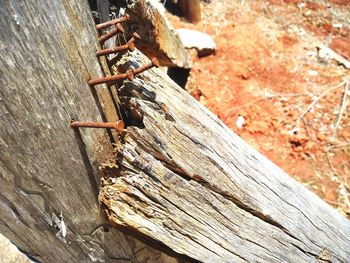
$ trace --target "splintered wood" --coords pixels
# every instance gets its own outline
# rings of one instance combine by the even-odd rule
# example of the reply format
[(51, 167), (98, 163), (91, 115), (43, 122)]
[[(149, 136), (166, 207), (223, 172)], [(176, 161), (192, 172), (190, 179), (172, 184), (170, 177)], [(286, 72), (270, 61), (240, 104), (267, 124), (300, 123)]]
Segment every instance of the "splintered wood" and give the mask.
[[(131, 229), (159, 242), (176, 252), (202, 262), (316, 262), (320, 261), (343, 262), (350, 262), (350, 223), (314, 194), (299, 184), (274, 164), (243, 141), (229, 129), (215, 116), (174, 83), (158, 69), (152, 69), (141, 74), (133, 81), (125, 81), (120, 90), (122, 104), (139, 126), (128, 126), (121, 143), (117, 144), (116, 150), (121, 170), (119, 177), (115, 178), (101, 188), (99, 196), (100, 202), (106, 205), (109, 218), (113, 223)], [(143, 65), (147, 60), (138, 50), (130, 54), (126, 54), (119, 64), (119, 68), (127, 68), (129, 64), (136, 65)]]
[[(113, 158), (112, 147), (108, 136), (104, 130), (96, 129), (74, 130), (69, 128), (69, 122), (73, 119), (116, 122), (118, 117), (110, 92), (106, 86), (90, 87), (86, 84), (86, 80), (94, 76), (102, 76), (101, 65), (108, 69), (106, 63), (97, 61), (95, 51), (100, 48), (97, 44), (97, 35), (88, 4), (86, 0), (26, 1), (9, 0), (1, 2), (0, 13), (0, 135), (0, 231), (25, 253), (37, 262), (64, 262), (75, 263), (102, 262), (173, 263), (177, 260), (113, 228), (106, 232), (105, 218), (101, 217), (97, 200), (99, 175), (98, 165)], [(0, 256), (0, 261), (4, 262), (4, 258)]]
[(184, 47), (178, 35), (165, 15), (165, 10), (162, 4), (157, 0), (129, 0), (127, 3), (127, 11), (130, 16), (130, 23), (125, 28), (130, 32), (137, 31), (142, 38), (142, 41), (137, 41), (137, 47), (145, 54), (149, 57), (157, 57), (163, 66), (174, 67), (183, 67), (188, 68), (189, 66), (188, 57)]

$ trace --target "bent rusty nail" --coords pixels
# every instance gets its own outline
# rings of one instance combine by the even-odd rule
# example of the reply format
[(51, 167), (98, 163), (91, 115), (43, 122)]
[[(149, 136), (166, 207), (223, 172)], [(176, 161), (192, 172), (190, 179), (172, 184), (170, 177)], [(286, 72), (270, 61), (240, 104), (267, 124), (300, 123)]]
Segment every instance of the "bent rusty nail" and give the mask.
[(127, 14), (122, 17), (118, 18), (117, 18), (113, 20), (102, 23), (96, 25), (96, 29), (99, 30), (116, 24), (124, 22), (128, 20), (129, 20), (130, 16)]
[(114, 123), (115, 122), (88, 122), (74, 121), (75, 120), (71, 121), (70, 126), (72, 128), (78, 128), (82, 127), (89, 128), (101, 128), (114, 129), (120, 132), (125, 128), (124, 123), (122, 120), (120, 120)]
[(96, 51), (96, 56), (100, 56), (109, 54), (116, 53), (122, 51), (127, 51), (125, 50), (133, 51), (135, 50), (135, 46), (134, 42), (135, 40), (136, 39), (132, 38), (126, 44), (119, 46)]
[(119, 24), (116, 24), (116, 27), (105, 34), (99, 37), (98, 40), (101, 44), (103, 43), (110, 38), (119, 33), (125, 33), (125, 31), (121, 24), (117, 23)]

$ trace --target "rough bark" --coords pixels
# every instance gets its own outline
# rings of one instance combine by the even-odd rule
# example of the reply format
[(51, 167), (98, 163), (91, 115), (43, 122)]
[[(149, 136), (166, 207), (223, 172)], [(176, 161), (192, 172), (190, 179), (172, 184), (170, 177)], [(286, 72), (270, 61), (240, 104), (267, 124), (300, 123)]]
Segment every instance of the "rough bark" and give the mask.
[(97, 47), (97, 36), (87, 2), (83, 0), (32, 1), (10, 0), (1, 2), (0, 10), (0, 153), (0, 231), (30, 256), (42, 262), (172, 262), (176, 260), (114, 229), (106, 233), (106, 221), (100, 214), (97, 200), (99, 180), (98, 167), (113, 158), (111, 142), (112, 136), (101, 130), (87, 130), (75, 131), (69, 128), (69, 123), (72, 118), (89, 121), (116, 121), (117, 115), (109, 90), (103, 85), (93, 88), (86, 84), (87, 79), (102, 75), (101, 67), (94, 54)]
[[(106, 183), (100, 192), (99, 200), (108, 208), (109, 219), (117, 225), (127, 227), (161, 243), (174, 251), (202, 262), (350, 262), (350, 222), (344, 218), (317, 196), (290, 177), (278, 167), (243, 141), (223, 124), (220, 120), (187, 94), (158, 69), (153, 69), (141, 74), (135, 81), (125, 81), (120, 90), (122, 104), (138, 125), (128, 127), (117, 147), (118, 163), (120, 170), (119, 176)], [(122, 72), (131, 64), (135, 66), (146, 63), (146, 58), (136, 51), (125, 56), (120, 62), (119, 68)]]
[(170, 23), (165, 16), (165, 9), (159, 1), (155, 0), (132, 0), (128, 2), (126, 11), (130, 16), (130, 20), (127, 27), (129, 33), (135, 32), (139, 33), (143, 40), (137, 42), (137, 47), (150, 58), (153, 57), (157, 57), (163, 66), (188, 68), (189, 67), (187, 54), (183, 45), (178, 35)]

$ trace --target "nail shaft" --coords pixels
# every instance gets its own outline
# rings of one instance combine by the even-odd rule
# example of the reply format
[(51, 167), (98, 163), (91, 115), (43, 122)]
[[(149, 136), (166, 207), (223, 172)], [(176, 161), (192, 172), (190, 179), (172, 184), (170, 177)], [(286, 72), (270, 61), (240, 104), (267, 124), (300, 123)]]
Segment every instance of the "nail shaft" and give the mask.
[(100, 78), (92, 79), (88, 81), (89, 86), (90, 85), (95, 85), (104, 83), (108, 83), (115, 82), (119, 80), (124, 79), (134, 80), (135, 76), (136, 75), (141, 73), (144, 71), (149, 69), (153, 67), (160, 67), (159, 62), (157, 58), (152, 58), (151, 62), (147, 64), (143, 65), (136, 69), (128, 69), (126, 73), (109, 76)]
[(134, 42), (135, 40), (136, 39), (132, 38), (128, 41), (128, 43), (123, 45), (111, 48), (104, 49), (102, 50), (98, 50), (96, 53), (97, 56), (100, 56), (115, 53), (119, 53), (117, 52), (128, 50), (133, 51), (135, 50), (135, 46)]
[(129, 15), (126, 14), (125, 16), (109, 21), (99, 24), (96, 25), (96, 29), (99, 30), (113, 25), (127, 21), (129, 19)]
[(124, 79), (128, 77), (126, 73), (122, 74), (120, 74), (98, 78), (89, 80), (88, 83), (90, 85), (96, 85), (109, 82), (114, 82), (119, 80)]
[(89, 122), (73, 121), (70, 123), (70, 127), (73, 128), (78, 128), (82, 127), (91, 128), (101, 128), (114, 129), (120, 132), (121, 131), (124, 129), (124, 122), (121, 120), (119, 120), (119, 121), (115, 123), (111, 122)]
[(155, 58), (152, 58), (151, 62), (141, 66), (140, 67), (135, 69), (134, 71), (133, 69), (133, 73), (136, 75), (142, 73), (142, 72), (147, 70), (153, 67), (157, 67), (157, 69), (160, 65), (158, 59), (154, 57)]
[(110, 38), (119, 33), (124, 33), (125, 31), (123, 27), (122, 28), (121, 24), (116, 24), (116, 27), (105, 34), (99, 37), (98, 41), (101, 43), (103, 43)]
[(142, 40), (141, 36), (136, 32), (135, 32), (132, 34), (135, 39)]

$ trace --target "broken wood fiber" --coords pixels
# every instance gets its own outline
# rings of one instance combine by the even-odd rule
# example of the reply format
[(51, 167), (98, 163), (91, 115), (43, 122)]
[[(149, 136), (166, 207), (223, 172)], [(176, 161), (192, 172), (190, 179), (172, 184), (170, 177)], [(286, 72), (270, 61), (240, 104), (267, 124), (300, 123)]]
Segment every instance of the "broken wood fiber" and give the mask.
[(186, 51), (178, 35), (165, 15), (165, 7), (157, 0), (129, 0), (127, 3), (127, 11), (129, 15), (129, 22), (125, 24), (126, 32), (130, 33), (135, 31), (139, 33), (142, 38), (142, 41), (137, 41), (136, 46), (145, 54), (149, 57), (157, 57), (159, 60), (162, 66), (188, 68), (190, 67)]
[[(350, 223), (313, 193), (298, 183), (265, 157), (256, 151), (228, 128), (212, 113), (196, 101), (158, 69), (151, 69), (141, 74), (133, 81), (125, 81), (119, 91), (122, 104), (138, 125), (129, 127), (116, 148), (120, 169), (120, 176), (102, 186), (98, 198), (107, 208), (109, 220), (118, 225), (132, 229), (158, 242), (178, 253), (202, 262), (350, 262)], [(125, 54), (118, 65), (121, 70), (133, 65), (141, 65), (149, 61), (137, 50), (131, 54)]]
[[(0, 12), (0, 135), (0, 232), (36, 262), (51, 262), (88, 263), (96, 262), (174, 263), (178, 261), (128, 235), (107, 226), (105, 220), (100, 214), (100, 207), (97, 201), (98, 183), (102, 173), (98, 166), (113, 159), (113, 151), (109, 136), (104, 129), (69, 129), (69, 123), (72, 118), (102, 122), (116, 122), (118, 118), (115, 105), (115, 98), (107, 88), (90, 88), (86, 83), (87, 78), (110, 73), (109, 68), (102, 58), (100, 64), (94, 53), (98, 47), (96, 39), (96, 31), (88, 1), (82, 0), (29, 1), (21, 0), (1, 1)], [(119, 138), (113, 130), (112, 135)]]

